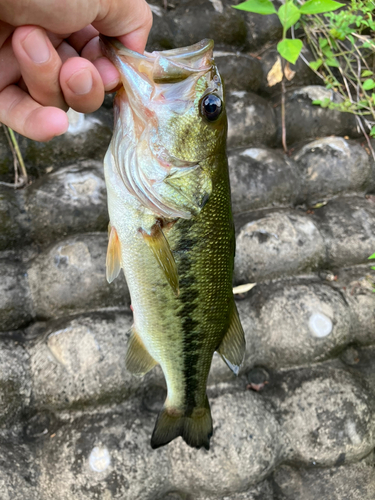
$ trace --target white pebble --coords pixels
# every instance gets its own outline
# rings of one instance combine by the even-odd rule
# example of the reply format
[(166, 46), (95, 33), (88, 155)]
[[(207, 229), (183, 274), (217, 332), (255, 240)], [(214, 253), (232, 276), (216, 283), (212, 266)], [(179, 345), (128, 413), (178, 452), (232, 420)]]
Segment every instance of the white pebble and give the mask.
[(96, 472), (102, 472), (106, 470), (109, 466), (111, 462), (109, 451), (106, 447), (94, 447), (90, 455), (89, 459), (89, 463), (92, 470)]
[(328, 336), (332, 331), (333, 325), (331, 319), (325, 315), (321, 313), (314, 313), (310, 316), (309, 323), (309, 328), (311, 332), (315, 337), (322, 338)]

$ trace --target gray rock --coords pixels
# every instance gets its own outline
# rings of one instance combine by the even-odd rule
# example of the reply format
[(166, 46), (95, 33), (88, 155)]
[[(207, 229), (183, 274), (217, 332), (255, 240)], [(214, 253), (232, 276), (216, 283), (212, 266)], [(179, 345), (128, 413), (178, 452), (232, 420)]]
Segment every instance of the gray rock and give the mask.
[(33, 311), (28, 281), (25, 267), (23, 263), (15, 257), (0, 258), (0, 331), (14, 330), (20, 328), (30, 322), (34, 316)]
[[(23, 410), (30, 403), (31, 385), (28, 357), (24, 349), (15, 343), (1, 341), (0, 346), (0, 426), (10, 426), (20, 415)], [(0, 473), (0, 486), (1, 484), (1, 471)]]
[(324, 238), (327, 249), (327, 259), (328, 265), (335, 268), (349, 266), (369, 262), (368, 257), (374, 252), (375, 244), (375, 197), (364, 198), (358, 197), (348, 197), (332, 200), (321, 208), (315, 209), (313, 217), (320, 231)]
[(273, 146), (276, 138), (276, 121), (274, 111), (270, 103), (261, 97), (251, 93), (243, 91), (234, 91), (227, 94), (228, 135), (228, 139), (227, 144), (229, 149), (242, 147), (253, 146), (259, 147), (260, 145)]
[(170, 465), (167, 448), (152, 450), (149, 443), (152, 427), (152, 421), (149, 414), (143, 414), (136, 408), (128, 407), (124, 408), (118, 407), (114, 412), (89, 414), (73, 419), (69, 417), (60, 422), (60, 426), (49, 439), (44, 440), (39, 446), (38, 461), (40, 465), (40, 500), (54, 500), (111, 500), (116, 498), (123, 500), (152, 500), (159, 498), (172, 489), (171, 484)]
[[(350, 113), (343, 113), (339, 111), (330, 110), (317, 105), (313, 105), (311, 101), (327, 98), (332, 99), (335, 103), (339, 97), (331, 91), (321, 86), (307, 86), (292, 91), (286, 95), (286, 105), (285, 109), (287, 145), (290, 146), (301, 141), (310, 140), (331, 135), (342, 136), (348, 136), (352, 138), (358, 137), (361, 135), (358, 131), (355, 116)], [(277, 139), (277, 143), (281, 145), (281, 111), (280, 100), (278, 97), (277, 106), (275, 109), (278, 126)]]
[(302, 192), (302, 199), (310, 204), (322, 199), (345, 192), (362, 192), (372, 187), (373, 168), (370, 158), (365, 149), (359, 144), (340, 137), (327, 137), (312, 142), (304, 146), (293, 154), (293, 158), (296, 162), (304, 179), (304, 188)]
[[(288, 74), (290, 79), (285, 78), (285, 86), (286, 90), (290, 90), (293, 88), (309, 85), (319, 85), (322, 81), (303, 60), (300, 56), (295, 65), (287, 63), (287, 67), (289, 70)], [(281, 93), (281, 83), (270, 86), (267, 77), (270, 71), (280, 57), (275, 46), (273, 46), (262, 53), (260, 61), (263, 71), (263, 78), (261, 86), (261, 91), (271, 94), (276, 94)], [(304, 46), (301, 53), (304, 58), (309, 62), (315, 60), (310, 50)]]
[(4, 182), (13, 183), (14, 181), (14, 168), (13, 157), (11, 149), (7, 138), (5, 132), (5, 124), (0, 129), (0, 181)]
[(225, 84), (225, 88), (231, 91), (249, 91), (255, 92), (259, 89), (263, 76), (262, 66), (258, 59), (246, 54), (215, 51), (214, 54), (215, 62), (222, 78)]
[(232, 192), (232, 208), (234, 214), (265, 207), (290, 205), (296, 203), (301, 187), (301, 181), (297, 166), (292, 160), (278, 152), (263, 148), (248, 148), (240, 150), (232, 150), (228, 155), (231, 188)]
[(356, 464), (342, 467), (307, 469), (300, 468), (296, 469), (288, 466), (282, 466), (275, 472), (273, 478), (282, 496), (277, 497), (284, 500), (320, 500), (324, 499), (335, 500), (372, 500), (375, 496), (375, 471), (373, 467), (365, 464)]
[(106, 203), (106, 192), (102, 162), (89, 161), (67, 167), (44, 177), (32, 184), (23, 192), (25, 197), (25, 207), (28, 217), (27, 228), (31, 234), (32, 240), (44, 245), (73, 234), (94, 231), (106, 231), (108, 224), (108, 215)]
[(274, 212), (263, 218), (250, 222), (243, 226), (236, 239), (235, 272), (235, 283), (257, 282), (261, 280), (288, 275), (292, 275), (316, 269), (324, 259), (325, 253), (324, 241), (317, 227), (310, 218), (297, 212), (283, 213)]
[(21, 227), (19, 219), (21, 208), (20, 191), (16, 191), (12, 188), (3, 186), (0, 185), (0, 251), (6, 250), (15, 247), (20, 244), (25, 240), (25, 235)]
[(48, 500), (41, 497), (38, 490), (38, 468), (35, 464), (35, 457), (29, 447), (26, 443), (21, 443), (19, 438), (8, 433), (0, 436), (0, 482), (1, 500)]
[[(281, 41), (282, 35), (282, 27), (277, 15), (263, 15), (247, 12), (242, 12), (247, 26), (247, 39), (248, 47), (251, 52), (255, 52), (268, 43)], [(234, 4), (242, 3), (242, 0), (236, 0)]]
[(146, 50), (150, 52), (157, 50), (167, 50), (175, 48), (174, 40), (172, 30), (172, 24), (170, 20), (168, 11), (163, 4), (163, 2), (154, 2), (149, 4), (153, 14), (153, 24), (147, 42)]
[(246, 337), (246, 355), (242, 370), (246, 371), (254, 366), (264, 366), (268, 368), (285, 368), (323, 360), (331, 357), (350, 342), (350, 316), (349, 309), (339, 292), (328, 286), (316, 282), (286, 282), (258, 285), (250, 291), (249, 298), (238, 302), (239, 313)]
[(191, 45), (204, 38), (210, 38), (214, 39), (216, 49), (228, 49), (232, 51), (237, 48), (241, 49), (245, 48), (247, 42), (246, 38), (247, 34), (245, 19), (241, 12), (231, 7), (231, 1), (227, 0), (216, 0), (211, 2), (210, 0), (173, 0), (173, 5), (177, 6), (169, 14), (174, 45), (178, 47)]
[(45, 251), (30, 263), (28, 272), (31, 294), (36, 314), (41, 318), (46, 319), (62, 316), (68, 314), (89, 311), (104, 307), (129, 306), (130, 300), (129, 293), (122, 272), (113, 283), (108, 284), (105, 275), (105, 262), (108, 237), (106, 233), (92, 233), (72, 237), (56, 244)]
[(357, 344), (366, 345), (375, 344), (375, 271), (370, 269), (369, 265), (365, 265), (352, 268), (342, 269), (338, 272), (336, 283), (350, 308), (352, 331), (352, 339)]
[(356, 346), (351, 346), (342, 353), (340, 359), (345, 364), (352, 374), (360, 375), (359, 376), (366, 381), (368, 389), (372, 392), (373, 396), (375, 396), (375, 346), (368, 346), (364, 347)]
[(189, 447), (179, 439), (169, 444), (169, 454), (172, 466), (172, 472), (176, 489), (188, 492), (195, 497), (199, 494), (204, 495), (226, 495), (245, 490), (267, 477), (283, 456), (283, 440), (281, 431), (272, 413), (257, 394), (246, 392), (234, 394), (225, 394), (212, 401), (211, 406), (214, 424), (214, 434), (211, 440), (211, 447), (209, 452), (202, 450), (197, 451)]
[(290, 441), (290, 461), (307, 466), (330, 466), (357, 461), (370, 453), (374, 446), (374, 415), (373, 400), (360, 382), (342, 369), (334, 369), (327, 365), (315, 368), (289, 372), (278, 379), (279, 390), (282, 395), (279, 401), (281, 424)]
[(99, 160), (103, 159), (112, 135), (112, 128), (113, 118), (112, 111), (102, 108), (95, 113), (84, 115), (71, 110), (69, 112), (69, 117), (70, 125), (68, 132), (45, 143), (38, 142), (29, 140), (17, 134), (22, 155), (27, 166), (28, 174), (33, 178), (38, 178), (51, 171), (60, 167), (75, 163), (80, 160), (89, 159)]
[[(195, 498), (202, 500), (209, 500), (213, 499), (222, 500), (274, 500), (273, 489), (271, 482), (266, 480), (260, 483), (255, 486), (244, 492), (231, 494), (229, 496), (225, 495), (226, 496), (217, 497), (216, 495), (212, 496), (200, 496)], [(191, 497), (185, 500), (193, 500), (193, 498)]]
[(88, 315), (76, 317), (69, 320), (59, 320), (46, 325), (44, 336), (38, 339), (28, 347), (33, 387), (33, 399), (35, 406), (39, 409), (62, 409), (70, 407), (79, 408), (101, 404), (110, 404), (123, 401), (139, 387), (144, 384), (144, 380), (133, 376), (125, 369), (125, 358), (128, 334), (132, 321), (131, 316), (123, 313), (92, 313)]

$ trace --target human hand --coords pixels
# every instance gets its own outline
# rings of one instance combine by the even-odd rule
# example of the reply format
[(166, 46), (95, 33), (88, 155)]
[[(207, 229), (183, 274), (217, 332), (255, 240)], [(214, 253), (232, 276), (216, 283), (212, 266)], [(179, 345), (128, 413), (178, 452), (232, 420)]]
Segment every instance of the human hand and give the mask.
[(25, 136), (37, 141), (46, 141), (64, 133), (68, 127), (68, 120), (65, 111), (70, 107), (80, 112), (94, 112), (103, 103), (104, 91), (110, 91), (116, 88), (120, 81), (118, 72), (109, 60), (103, 57), (100, 50), (98, 32), (117, 38), (130, 49), (143, 53), (152, 23), (152, 14), (145, 0), (51, 0), (0, 0), (0, 121)]

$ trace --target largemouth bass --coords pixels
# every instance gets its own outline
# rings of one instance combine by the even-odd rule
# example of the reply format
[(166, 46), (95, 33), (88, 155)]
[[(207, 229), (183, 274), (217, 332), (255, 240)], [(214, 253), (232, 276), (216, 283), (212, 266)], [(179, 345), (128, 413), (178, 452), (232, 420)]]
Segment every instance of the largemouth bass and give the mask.
[(213, 430), (210, 408), (206, 392), (206, 383), (214, 352), (218, 351), (233, 373), (238, 374), (246, 343), (231, 290), (235, 243), (230, 197), (230, 189), (225, 145), (227, 125), (222, 81), (213, 60), (213, 40), (204, 40), (190, 47), (141, 55), (127, 49), (116, 40), (102, 37), (103, 50), (120, 72), (123, 87), (116, 93), (114, 134), (104, 161), (110, 221), (109, 242), (107, 256), (107, 278), (110, 283), (123, 268), (130, 292), (134, 319), (126, 357), (126, 366), (134, 374), (143, 375), (159, 363), (165, 376), (168, 394), (164, 406), (158, 417), (151, 440), (151, 447), (157, 448), (180, 436), (192, 447), (208, 449)]

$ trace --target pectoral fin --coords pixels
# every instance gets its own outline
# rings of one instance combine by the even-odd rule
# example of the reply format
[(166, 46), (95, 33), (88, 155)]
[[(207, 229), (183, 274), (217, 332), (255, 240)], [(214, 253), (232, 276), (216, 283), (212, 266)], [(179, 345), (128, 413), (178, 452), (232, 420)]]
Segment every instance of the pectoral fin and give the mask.
[(229, 328), (222, 341), (217, 351), (221, 356), (225, 362), (235, 375), (238, 375), (241, 364), (242, 363), (246, 347), (244, 333), (234, 301), (230, 317), (230, 323)]
[[(212, 182), (208, 173), (198, 165), (197, 167), (191, 168), (180, 169), (174, 173), (165, 180), (165, 185), (173, 189), (173, 196), (178, 200), (179, 206), (190, 211), (193, 215), (197, 215), (208, 201), (212, 191)], [(167, 197), (170, 193), (166, 192), (165, 194)]]
[(121, 248), (120, 243), (117, 232), (115, 228), (109, 224), (108, 229), (109, 235), (109, 239), (107, 251), (106, 262), (106, 277), (108, 282), (111, 283), (119, 274), (121, 270)]
[(125, 361), (126, 368), (135, 375), (140, 376), (144, 375), (154, 367), (157, 363), (148, 352), (145, 347), (141, 339), (134, 329), (134, 326), (131, 330)]
[(168, 242), (162, 230), (160, 223), (156, 222), (151, 229), (151, 234), (149, 234), (145, 231), (141, 230), (143, 237), (159, 264), (163, 272), (175, 295), (179, 296), (179, 281), (177, 267), (171, 250)]

